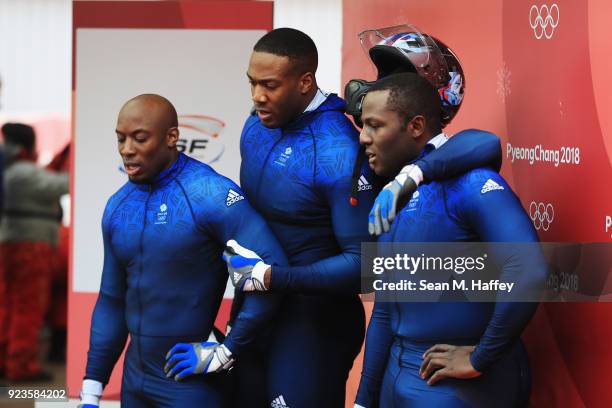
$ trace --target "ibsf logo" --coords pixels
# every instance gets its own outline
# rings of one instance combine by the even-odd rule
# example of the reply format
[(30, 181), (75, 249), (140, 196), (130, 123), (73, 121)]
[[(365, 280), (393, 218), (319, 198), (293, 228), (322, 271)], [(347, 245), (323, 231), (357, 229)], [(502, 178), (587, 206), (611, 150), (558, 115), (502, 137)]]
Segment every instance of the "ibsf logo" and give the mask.
[[(610, 232), (611, 229), (612, 231), (612, 216), (606, 215), (605, 220), (605, 229), (606, 233)], [(612, 234), (610, 237), (612, 238)]]
[(544, 4), (539, 7), (536, 5), (532, 5), (529, 12), (529, 19), (530, 27), (533, 29), (535, 38), (539, 40), (543, 37), (550, 40), (553, 36), (554, 32), (560, 21), (560, 12), (558, 4), (554, 3), (549, 7), (548, 5)]
[(539, 230), (548, 231), (549, 228), (554, 219), (555, 215), (553, 204), (540, 202), (538, 203), (531, 201), (529, 209), (529, 214), (535, 228), (539, 231)]
[(219, 140), (219, 135), (226, 126), (224, 122), (219, 119), (210, 116), (202, 115), (179, 115), (179, 121), (180, 137), (177, 143), (178, 150), (197, 160), (210, 164), (219, 160), (223, 154), (225, 148), (224, 143)]

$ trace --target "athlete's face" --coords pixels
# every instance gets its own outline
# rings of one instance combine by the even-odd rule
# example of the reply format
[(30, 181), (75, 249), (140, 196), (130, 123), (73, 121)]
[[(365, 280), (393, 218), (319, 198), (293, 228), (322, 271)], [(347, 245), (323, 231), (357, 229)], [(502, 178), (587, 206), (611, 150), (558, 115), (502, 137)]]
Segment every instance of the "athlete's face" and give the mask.
[(143, 100), (133, 100), (123, 107), (118, 117), (116, 132), (119, 152), (122, 158), (124, 166), (130, 180), (136, 183), (151, 183), (157, 175), (170, 165), (176, 156), (176, 145), (178, 138), (178, 128), (170, 127), (170, 121), (167, 116), (166, 110), (161, 106), (151, 101)]
[(416, 140), (423, 133), (418, 129), (423, 119), (422, 115), (416, 116), (405, 125), (397, 112), (387, 108), (387, 101), (390, 90), (369, 92), (364, 99), (362, 109), (363, 128), (360, 134), (360, 143), (365, 146), (365, 152), (368, 158), (370, 168), (378, 175), (389, 177), (395, 176), (406, 163), (416, 158), (423, 148)]
[(295, 62), (284, 56), (280, 56), (265, 52), (254, 51), (251, 56), (247, 73), (251, 88), (252, 99), (261, 123), (268, 128), (277, 128), (285, 125), (298, 117), (305, 107), (304, 103), (306, 96), (314, 85), (314, 76), (311, 72), (300, 74)]

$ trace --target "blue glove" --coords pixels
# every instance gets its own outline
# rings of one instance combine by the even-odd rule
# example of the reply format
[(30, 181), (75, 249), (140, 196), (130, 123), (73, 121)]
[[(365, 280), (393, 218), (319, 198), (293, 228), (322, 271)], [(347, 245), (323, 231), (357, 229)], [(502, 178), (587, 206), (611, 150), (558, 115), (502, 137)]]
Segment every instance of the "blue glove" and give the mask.
[(230, 369), (235, 361), (230, 350), (226, 346), (215, 341), (213, 332), (207, 341), (199, 343), (178, 343), (167, 353), (164, 371), (167, 377), (172, 377), (177, 381), (194, 374), (202, 374), (215, 373)]
[(369, 234), (379, 236), (384, 232), (388, 232), (391, 224), (397, 214), (413, 195), (422, 179), (422, 173), (418, 167), (414, 165), (408, 165), (402, 169), (396, 178), (385, 186), (378, 195), (370, 212), (368, 222), (368, 230)]
[(87, 379), (86, 378), (83, 382), (81, 391), (80, 396), (81, 404), (79, 404), (77, 408), (98, 408), (100, 399), (102, 395), (103, 389), (103, 384), (98, 381)]
[(264, 282), (264, 276), (270, 265), (264, 263), (260, 256), (254, 252), (241, 246), (234, 240), (228, 240), (223, 255), (223, 259), (227, 264), (231, 282), (235, 288), (244, 291), (267, 291)]

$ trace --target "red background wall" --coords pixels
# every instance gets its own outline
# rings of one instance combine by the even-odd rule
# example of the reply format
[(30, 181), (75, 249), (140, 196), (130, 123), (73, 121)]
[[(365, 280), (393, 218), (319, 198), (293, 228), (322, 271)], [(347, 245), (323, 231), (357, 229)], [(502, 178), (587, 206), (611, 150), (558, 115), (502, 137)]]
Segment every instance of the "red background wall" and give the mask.
[[(610, 70), (612, 62), (609, 22), (612, 17), (612, 3), (605, 0), (576, 1), (474, 0), (467, 2), (452, 2), (440, 0), (343, 0), (343, 85), (352, 78), (374, 79), (375, 73), (356, 36), (362, 30), (411, 23), (448, 44), (460, 57), (467, 79), (466, 98), (459, 113), (447, 130), (450, 134), (465, 128), (474, 127), (494, 131), (502, 140), (504, 159), (502, 174), (512, 184), (527, 211), (532, 203), (552, 204), (555, 217), (546, 232), (540, 227), (539, 234), (542, 241), (611, 242), (612, 228), (606, 228), (606, 216), (612, 215), (612, 102)], [(612, 407), (612, 390), (608, 368), (612, 363), (612, 305), (605, 303), (542, 304), (523, 337), (531, 359), (533, 380), (532, 405), (538, 407)], [(533, 147), (539, 143), (546, 149), (568, 148), (580, 151), (579, 163), (561, 163), (513, 161), (506, 155), (508, 142), (515, 147)], [(555, 30), (548, 26), (546, 35), (539, 39), (541, 27), (531, 28), (530, 10), (534, 5), (546, 16), (545, 4), (550, 11), (554, 3), (557, 7), (552, 16), (557, 23)], [(357, 375), (352, 375), (349, 395), (355, 392)]]

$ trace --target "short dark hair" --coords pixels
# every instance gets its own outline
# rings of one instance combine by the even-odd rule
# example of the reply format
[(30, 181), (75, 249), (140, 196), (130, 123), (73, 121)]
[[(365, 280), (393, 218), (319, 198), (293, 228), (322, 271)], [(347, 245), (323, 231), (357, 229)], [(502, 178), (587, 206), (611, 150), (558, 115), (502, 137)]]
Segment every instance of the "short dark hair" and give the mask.
[(35, 145), (35, 138), (36, 140), (34, 129), (30, 126), (25, 124), (19, 123), (5, 123), (1, 129), (5, 142), (9, 142), (15, 144), (24, 148), (29, 152), (33, 152)]
[(441, 131), (441, 115), (442, 107), (440, 99), (435, 89), (426, 79), (415, 73), (408, 72), (393, 74), (385, 77), (377, 81), (368, 92), (379, 91), (390, 91), (387, 101), (387, 108), (396, 112), (403, 121), (405, 127), (414, 116), (421, 115), (425, 117), (428, 129), (435, 135)]
[(263, 52), (286, 57), (297, 62), (296, 67), (300, 68), (301, 73), (308, 72), (315, 73), (318, 65), (318, 54), (316, 46), (314, 42), (308, 35), (301, 31), (291, 28), (278, 28), (269, 32), (259, 39), (252, 49), (257, 52)]

